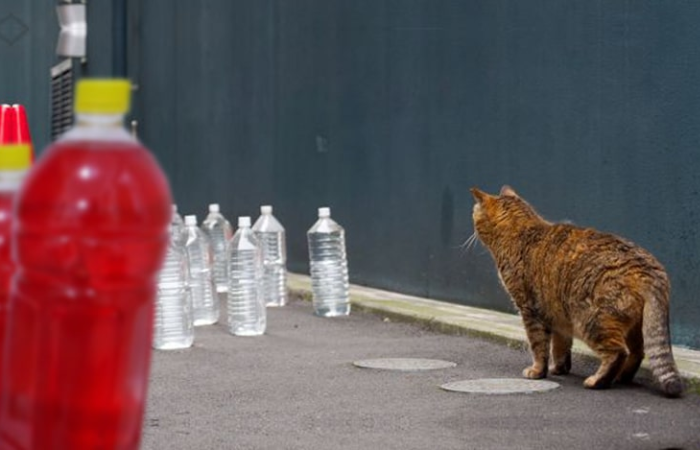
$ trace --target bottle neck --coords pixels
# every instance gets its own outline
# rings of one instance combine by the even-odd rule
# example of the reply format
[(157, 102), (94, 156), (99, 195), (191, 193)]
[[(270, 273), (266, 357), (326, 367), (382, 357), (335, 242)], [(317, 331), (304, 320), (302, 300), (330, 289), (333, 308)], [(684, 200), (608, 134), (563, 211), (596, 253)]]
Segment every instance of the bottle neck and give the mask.
[(23, 169), (21, 170), (0, 170), (0, 192), (14, 191), (18, 190), (25, 176), (29, 169)]
[(75, 117), (76, 127), (108, 127), (106, 128), (117, 127), (119, 128), (123, 127), (124, 118), (124, 114), (96, 114), (76, 113)]
[(66, 133), (62, 136), (60, 140), (74, 140), (112, 141), (133, 142), (137, 140), (123, 127), (124, 119), (124, 114), (96, 114), (76, 113), (75, 120), (75, 125)]

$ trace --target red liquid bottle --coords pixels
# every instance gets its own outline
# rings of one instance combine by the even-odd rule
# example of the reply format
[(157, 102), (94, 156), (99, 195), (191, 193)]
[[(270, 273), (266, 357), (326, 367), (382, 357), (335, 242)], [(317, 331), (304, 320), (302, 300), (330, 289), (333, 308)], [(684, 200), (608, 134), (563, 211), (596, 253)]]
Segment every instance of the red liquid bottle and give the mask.
[[(13, 208), (15, 195), (31, 163), (31, 148), (28, 142), (20, 142), (15, 133), (18, 128), (28, 129), (25, 114), (17, 115), (17, 108), (1, 104), (0, 109), (0, 362), (2, 358), (2, 344), (6, 326), (7, 310), (11, 277), (14, 271), (14, 263), (11, 256), (11, 230), (14, 215)], [(28, 130), (25, 136), (25, 140), (28, 140)], [(19, 124), (22, 120), (25, 124)]]
[(10, 107), (15, 111), (16, 117), (16, 144), (23, 144), (29, 146), (30, 157), (30, 161), (34, 162), (34, 154), (26, 111), (23, 105), (18, 104), (14, 104)]
[(154, 303), (157, 277), (167, 248), (172, 199), (167, 180), (152, 155), (123, 128), (123, 117), (128, 109), (130, 85), (126, 80), (82, 80), (76, 85), (76, 126), (49, 147), (34, 166), (18, 194), (13, 238), (16, 267), (10, 298), (4, 356), (0, 378), (0, 449), (138, 449), (150, 366)]

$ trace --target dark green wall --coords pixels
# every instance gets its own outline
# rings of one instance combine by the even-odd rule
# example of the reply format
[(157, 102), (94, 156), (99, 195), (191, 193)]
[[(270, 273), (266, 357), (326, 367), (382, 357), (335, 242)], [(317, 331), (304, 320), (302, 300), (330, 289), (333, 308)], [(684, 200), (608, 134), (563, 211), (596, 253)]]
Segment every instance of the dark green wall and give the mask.
[[(169, 176), (182, 211), (204, 215), (207, 203), (218, 201), (232, 222), (238, 214), (257, 215), (258, 205), (270, 202), (288, 231), (291, 270), (307, 271), (305, 231), (314, 223), (317, 206), (332, 206), (334, 217), (347, 228), (351, 276), (353, 282), (462, 303), (512, 310), (483, 247), (462, 251), (459, 246), (472, 234), (470, 186), (496, 191), (504, 182), (512, 185), (551, 220), (567, 220), (621, 234), (649, 248), (668, 268), (673, 284), (672, 314), (674, 342), (700, 348), (699, 260), (700, 238), (695, 227), (700, 214), (700, 91), (697, 87), (700, 73), (700, 3), (689, 0), (536, 0), (204, 0), (193, 2), (166, 0), (117, 0), (90, 3), (90, 55), (84, 72), (95, 75), (128, 73), (136, 85), (133, 117), (139, 121), (141, 138), (153, 149)], [(0, 15), (9, 8), (44, 21), (46, 26), (15, 46), (0, 45), (0, 97), (21, 92), (38, 106), (48, 98), (41, 72), (53, 63), (53, 4), (49, 13), (20, 0), (3, 0)], [(43, 136), (47, 128), (44, 114), (34, 112), (33, 131)], [(11, 68), (6, 61), (21, 61)]]
[(410, 0), (287, 0), (178, 2), (151, 0), (139, 4), (138, 108), (143, 139), (154, 149), (168, 171), (181, 209), (203, 214), (208, 202), (219, 201), (229, 218), (245, 214), (256, 216), (258, 204), (271, 202), (288, 231), (291, 270), (307, 271), (305, 231), (314, 221), (317, 206), (330, 205), (335, 218), (346, 227), (352, 282), (469, 304), (512, 310), (482, 247), (466, 252), (459, 248), (472, 232), (470, 186), (494, 191), (509, 182), (552, 220), (564, 219), (625, 235), (653, 251), (668, 268), (674, 285), (672, 317), (674, 342), (700, 347), (699, 259), (700, 241), (695, 225), (700, 214), (700, 91), (697, 87), (700, 71), (700, 3), (692, 1)]

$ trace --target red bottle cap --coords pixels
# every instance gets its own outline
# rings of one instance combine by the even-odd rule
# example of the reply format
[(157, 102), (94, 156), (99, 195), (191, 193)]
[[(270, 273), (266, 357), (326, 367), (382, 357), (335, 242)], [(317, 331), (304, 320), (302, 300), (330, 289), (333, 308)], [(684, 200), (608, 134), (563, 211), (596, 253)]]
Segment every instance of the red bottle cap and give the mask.
[(17, 110), (10, 105), (4, 104), (0, 108), (0, 145), (11, 144), (16, 144), (17, 142), (16, 138), (17, 122)]
[(19, 104), (15, 104), (11, 106), (16, 111), (16, 135), (17, 143), (24, 144), (31, 144), (31, 137), (29, 129), (26, 111), (24, 106)]
[(16, 110), (17, 124), (17, 132), (16, 136), (18, 143), (28, 145), (30, 149), (30, 159), (33, 163), (34, 159), (34, 154), (32, 140), (29, 127), (26, 110), (24, 106), (20, 104), (15, 104), (11, 107)]
[(19, 170), (28, 168), (33, 160), (33, 152), (25, 108), (20, 105), (8, 105), (4, 104), (0, 106), (0, 170)]

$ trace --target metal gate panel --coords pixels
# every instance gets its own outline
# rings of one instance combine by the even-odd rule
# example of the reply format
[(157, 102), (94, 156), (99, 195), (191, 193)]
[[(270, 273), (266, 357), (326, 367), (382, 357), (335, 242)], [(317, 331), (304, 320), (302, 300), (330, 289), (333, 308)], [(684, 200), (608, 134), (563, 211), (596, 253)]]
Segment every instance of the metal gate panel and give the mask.
[(74, 83), (73, 64), (71, 59), (67, 59), (51, 68), (51, 138), (54, 140), (70, 128), (73, 123), (73, 113)]

